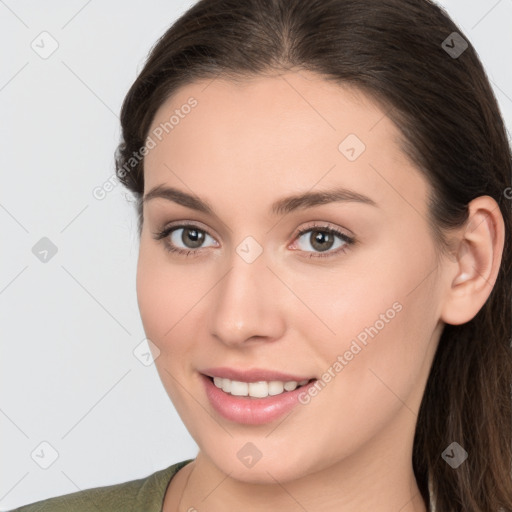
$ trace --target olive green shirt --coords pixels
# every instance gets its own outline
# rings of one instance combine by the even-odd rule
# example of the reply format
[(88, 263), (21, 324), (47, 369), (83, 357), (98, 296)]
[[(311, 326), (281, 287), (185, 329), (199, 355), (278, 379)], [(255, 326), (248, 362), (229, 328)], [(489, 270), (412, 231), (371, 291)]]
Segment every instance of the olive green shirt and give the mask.
[(169, 484), (175, 474), (184, 466), (195, 459), (189, 459), (177, 463), (142, 478), (112, 485), (87, 489), (69, 494), (51, 498), (25, 505), (9, 512), (161, 512), (166, 491)]

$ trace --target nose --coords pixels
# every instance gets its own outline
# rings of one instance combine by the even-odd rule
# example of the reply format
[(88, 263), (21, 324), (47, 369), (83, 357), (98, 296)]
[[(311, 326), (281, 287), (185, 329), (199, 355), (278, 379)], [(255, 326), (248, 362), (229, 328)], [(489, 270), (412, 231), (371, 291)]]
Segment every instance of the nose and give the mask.
[(244, 346), (249, 342), (274, 340), (281, 337), (285, 329), (285, 320), (284, 295), (285, 287), (268, 267), (263, 254), (251, 263), (247, 263), (235, 253), (230, 261), (231, 267), (212, 292), (211, 300), (213, 305), (210, 311), (210, 334), (226, 345), (233, 347)]

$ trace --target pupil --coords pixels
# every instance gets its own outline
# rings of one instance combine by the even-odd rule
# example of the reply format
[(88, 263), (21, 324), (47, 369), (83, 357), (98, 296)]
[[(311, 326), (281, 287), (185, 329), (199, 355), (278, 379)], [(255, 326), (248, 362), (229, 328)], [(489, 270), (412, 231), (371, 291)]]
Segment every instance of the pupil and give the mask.
[(333, 238), (330, 233), (326, 233), (325, 231), (312, 231), (312, 239), (313, 241), (311, 245), (317, 250), (323, 251), (327, 250), (331, 247), (333, 242)]
[[(192, 248), (196, 248), (201, 246), (204, 239), (204, 234), (196, 229), (183, 229), (182, 240), (184, 244)], [(190, 240), (193, 243), (190, 246)]]

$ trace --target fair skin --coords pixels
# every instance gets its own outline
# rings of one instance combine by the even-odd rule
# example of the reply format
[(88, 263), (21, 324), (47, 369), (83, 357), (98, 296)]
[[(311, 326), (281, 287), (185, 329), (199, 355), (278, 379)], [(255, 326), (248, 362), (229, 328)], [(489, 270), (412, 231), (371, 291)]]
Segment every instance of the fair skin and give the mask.
[[(455, 253), (437, 258), (427, 219), (428, 183), (398, 146), (399, 130), (370, 97), (303, 71), (237, 83), (219, 79), (188, 84), (162, 105), (155, 116), (150, 132), (194, 96), (199, 104), (145, 156), (145, 193), (161, 183), (208, 201), (215, 214), (204, 213), (160, 197), (145, 202), (137, 274), (137, 298), (146, 335), (159, 350), (155, 363), (163, 384), (184, 423), (200, 449), (195, 460), (177, 473), (166, 491), (163, 512), (196, 510), (200, 512), (263, 511), (426, 512), (412, 469), (412, 448), (418, 410), (444, 323), (462, 324), (474, 317), (489, 296), (498, 272), (504, 240), (504, 224), (496, 201), (485, 195), (470, 203), (470, 218), (463, 228), (453, 233)], [(295, 407), (286, 417), (263, 425), (246, 425), (227, 420), (211, 408), (197, 369), (211, 367), (265, 368), (320, 378), (366, 327), (372, 326), (397, 301), (403, 307), (308, 404)], [(327, 190), (341, 186), (370, 197), (377, 206), (355, 202), (331, 202), (276, 215), (270, 213), (271, 203), (289, 195)], [(202, 246), (184, 245), (179, 228), (172, 237), (177, 248), (198, 252), (189, 257), (165, 251), (164, 241), (152, 237), (170, 224), (191, 222), (206, 235)], [(312, 243), (315, 228), (298, 238), (297, 232), (316, 223), (325, 224), (357, 239), (352, 246), (335, 236), (329, 257)], [(352, 162), (337, 147), (350, 134), (356, 134), (367, 148)], [(253, 236), (264, 252), (249, 264), (235, 250), (247, 236)], [(251, 468), (241, 463), (236, 453), (249, 441), (263, 454)], [(345, 244), (347, 251), (333, 254)]]

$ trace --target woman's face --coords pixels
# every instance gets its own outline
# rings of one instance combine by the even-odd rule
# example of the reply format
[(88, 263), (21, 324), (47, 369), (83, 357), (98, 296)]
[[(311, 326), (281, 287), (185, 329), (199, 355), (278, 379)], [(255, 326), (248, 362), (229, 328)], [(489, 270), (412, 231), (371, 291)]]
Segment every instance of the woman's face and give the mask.
[[(335, 464), (381, 466), (384, 460), (410, 460), (417, 413), (441, 329), (441, 273), (427, 221), (427, 183), (399, 148), (398, 131), (382, 110), (361, 93), (330, 83), (309, 72), (256, 79), (239, 84), (219, 79), (194, 83), (181, 89), (158, 110), (150, 130), (145, 161), (145, 195), (156, 187), (168, 187), (180, 192), (146, 198), (137, 272), (137, 291), (141, 317), (162, 383), (201, 452), (219, 469), (242, 481), (261, 482), (288, 481)], [(265, 381), (273, 384), (232, 384), (234, 392), (272, 393), (268, 398), (236, 397), (214, 386), (205, 373), (243, 382)], [(291, 376), (318, 382), (278, 394)], [(245, 370), (266, 370), (267, 374), (243, 375)], [(157, 240), (156, 235), (173, 226), (174, 230)], [(241, 371), (242, 375), (227, 373), (226, 368)], [(215, 379), (227, 389), (230, 381)], [(199, 200), (210, 208), (199, 209)], [(168, 246), (184, 252), (168, 252)]]

